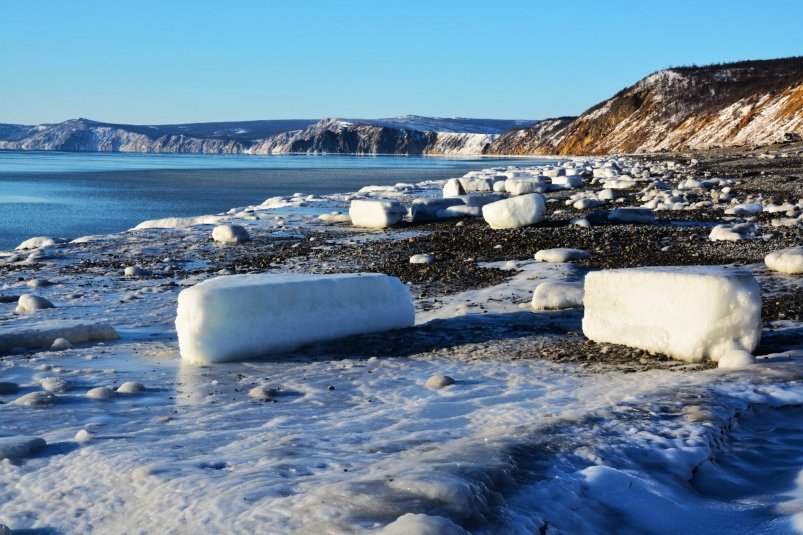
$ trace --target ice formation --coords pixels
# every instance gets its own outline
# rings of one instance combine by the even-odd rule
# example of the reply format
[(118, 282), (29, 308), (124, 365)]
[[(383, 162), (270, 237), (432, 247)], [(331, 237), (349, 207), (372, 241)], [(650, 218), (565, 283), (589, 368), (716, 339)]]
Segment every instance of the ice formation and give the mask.
[(239, 225), (223, 224), (215, 227), (212, 233), (212, 237), (215, 242), (227, 244), (228, 243), (236, 243), (250, 241), (250, 236), (247, 230), (243, 227)]
[(765, 263), (769, 269), (786, 274), (803, 274), (803, 247), (794, 247), (769, 253), (765, 258)]
[(353, 225), (359, 227), (381, 229), (397, 224), (407, 214), (407, 210), (399, 201), (391, 200), (354, 200), (350, 202), (349, 213)]
[(409, 262), (411, 264), (431, 264), (435, 262), (435, 257), (430, 254), (417, 254), (410, 257)]
[(573, 282), (547, 281), (538, 285), (533, 294), (532, 303), (532, 307), (537, 310), (556, 310), (581, 307), (583, 306), (584, 287), (582, 282)]
[(51, 247), (58, 242), (52, 237), (41, 236), (39, 237), (34, 237), (24, 241), (16, 247), (16, 250), (25, 250), (42, 248), (47, 247)]
[(29, 313), (45, 309), (54, 308), (54, 304), (44, 297), (31, 294), (25, 294), (20, 296), (16, 310), (18, 313), (27, 312)]
[(738, 224), (720, 224), (715, 226), (709, 234), (709, 239), (712, 241), (736, 241), (754, 238), (755, 236), (756, 226), (752, 223), (740, 223)]
[(536, 192), (490, 203), (482, 207), (482, 216), (492, 229), (506, 229), (532, 225), (543, 221), (546, 215), (546, 209), (544, 197)]
[(590, 257), (590, 253), (586, 250), (569, 248), (553, 248), (551, 249), (545, 249), (537, 251), (534, 257), (536, 261), (542, 262), (563, 263), (572, 261), (585, 259)]
[(360, 273), (331, 275), (279, 274), (238, 275), (207, 280), (179, 293), (176, 326), (182, 359), (202, 363), (247, 359), (295, 349), (305, 344), (358, 334), (408, 327), (415, 322), (415, 311), (409, 290), (399, 279), (380, 274)]
[(583, 331), (588, 338), (597, 342), (615, 343), (666, 354), (681, 360), (700, 361), (707, 358), (716, 361), (731, 349), (755, 350), (761, 335), (761, 298), (758, 284), (750, 272), (734, 269), (694, 266), (690, 267), (658, 267), (604, 270), (587, 274), (585, 280)]
[(72, 344), (84, 343), (91, 341), (117, 340), (118, 335), (114, 328), (108, 325), (102, 324), (63, 322), (49, 322), (34, 328), (15, 330), (8, 328), (0, 328), (0, 356), (14, 348), (36, 349), (46, 347), (51, 347), (55, 340), (62, 337)]

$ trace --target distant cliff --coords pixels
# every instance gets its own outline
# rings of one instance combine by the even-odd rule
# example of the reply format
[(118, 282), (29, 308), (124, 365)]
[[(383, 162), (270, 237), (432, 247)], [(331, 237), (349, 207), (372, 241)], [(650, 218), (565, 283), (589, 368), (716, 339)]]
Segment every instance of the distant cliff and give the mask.
[(715, 146), (752, 146), (782, 141), (785, 132), (803, 133), (803, 57), (776, 60), (750, 61), (701, 67), (672, 68), (654, 73), (562, 125), (560, 120), (538, 122), (531, 128), (511, 132), (499, 138), (488, 149), (488, 154), (596, 154), (650, 152), (665, 150), (705, 149)]
[(27, 126), (21, 125), (0, 125), (0, 150), (44, 150), (94, 152), (201, 153), (261, 154), (282, 153), (423, 154), (482, 154), (497, 137), (510, 128), (529, 125), (532, 121), (516, 121), (473, 119), (448, 119), (405, 116), (389, 119), (367, 120), (325, 119), (317, 122), (309, 120), (259, 121), (227, 123), (207, 123), (145, 126), (102, 123), (85, 119), (75, 119), (52, 125)]

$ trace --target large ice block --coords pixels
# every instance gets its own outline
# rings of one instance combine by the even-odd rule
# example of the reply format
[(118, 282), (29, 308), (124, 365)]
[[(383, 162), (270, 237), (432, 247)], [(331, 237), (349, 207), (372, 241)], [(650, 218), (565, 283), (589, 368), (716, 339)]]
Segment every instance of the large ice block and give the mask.
[(686, 361), (700, 361), (707, 358), (716, 361), (729, 350), (742, 349), (752, 352), (759, 343), (761, 331), (761, 299), (758, 283), (749, 272), (737, 269), (693, 266), (689, 267), (652, 267), (598, 271), (587, 274), (585, 280), (583, 331), (588, 338), (597, 342), (615, 343), (661, 353)]
[(176, 323), (182, 359), (202, 363), (242, 360), (268, 354), (293, 350), (305, 344), (353, 335), (407, 327), (414, 324), (415, 312), (409, 290), (399, 279), (382, 274), (359, 273), (334, 275), (278, 274), (238, 275), (213, 278), (179, 293)]

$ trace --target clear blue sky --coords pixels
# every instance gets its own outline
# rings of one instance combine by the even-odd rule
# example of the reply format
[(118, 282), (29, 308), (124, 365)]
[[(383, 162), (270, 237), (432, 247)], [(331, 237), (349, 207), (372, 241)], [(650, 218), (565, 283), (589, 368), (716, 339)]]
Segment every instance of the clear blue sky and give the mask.
[(380, 0), (353, 1), (137, 0), (0, 0), (0, 122), (32, 124), (82, 117), (111, 122), (146, 124), (260, 119), (341, 117), (374, 118), (408, 114), (496, 118), (538, 118), (577, 114), (651, 72), (670, 66), (803, 55), (803, 0), (548, 1), (402, 1)]

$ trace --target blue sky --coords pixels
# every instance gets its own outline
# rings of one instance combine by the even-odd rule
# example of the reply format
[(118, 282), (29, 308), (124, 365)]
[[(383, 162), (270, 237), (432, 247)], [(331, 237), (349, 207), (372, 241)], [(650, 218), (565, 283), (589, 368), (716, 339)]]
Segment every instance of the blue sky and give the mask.
[(407, 114), (530, 119), (577, 114), (654, 71), (670, 66), (803, 55), (803, 0), (589, 1), (335, 1), (242, 1), (0, 0), (0, 122), (32, 124), (82, 117), (111, 122), (146, 124), (258, 119), (339, 117), (374, 118)]

